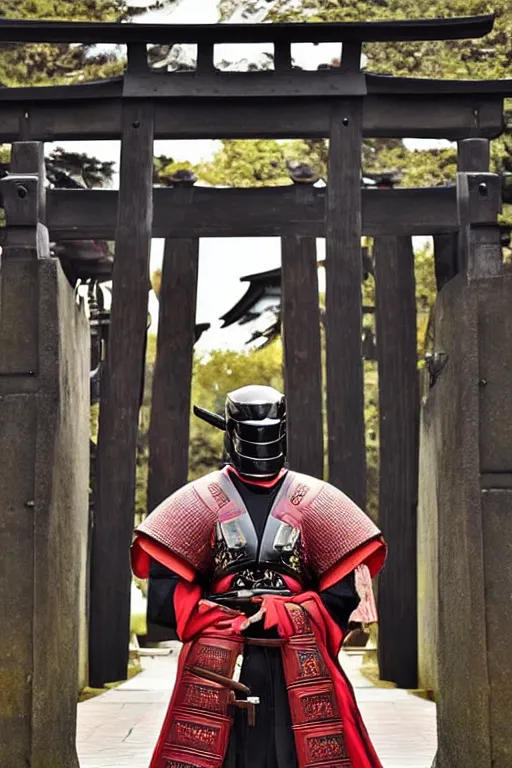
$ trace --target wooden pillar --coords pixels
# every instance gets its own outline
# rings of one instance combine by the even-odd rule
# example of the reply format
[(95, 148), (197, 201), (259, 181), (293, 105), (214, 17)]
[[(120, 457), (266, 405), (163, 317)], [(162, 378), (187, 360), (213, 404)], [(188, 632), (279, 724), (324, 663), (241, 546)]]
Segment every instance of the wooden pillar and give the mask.
[(152, 103), (136, 100), (123, 104), (120, 185), (114, 266), (109, 351), (100, 410), (97, 461), (96, 498), (93, 529), (90, 612), (90, 682), (94, 687), (126, 678), (129, 639), (131, 574), (129, 556), (134, 519), (136, 452), (140, 390), (143, 363), (142, 352), (145, 342), (149, 277), (149, 257), (152, 227), (152, 192), (154, 117)]
[(490, 163), (490, 143), (488, 139), (484, 138), (471, 138), (459, 141), (457, 145), (457, 168), (459, 172), (488, 172)]
[(329, 178), (326, 207), (326, 360), (329, 481), (341, 489), (364, 509), (366, 497), (366, 472), (363, 373), (361, 352), (362, 316), (361, 282), (362, 278), (361, 245), (361, 187), (362, 98), (354, 97), (338, 100), (332, 107), (329, 154)]
[(187, 482), (188, 468), (190, 406), (196, 306), (199, 239), (166, 239), (159, 300), (159, 317), (156, 364), (154, 372), (149, 444), (148, 510), (152, 511), (162, 500)]
[(453, 233), (441, 233), (443, 234), (433, 235), (435, 276), (437, 290), (440, 291), (457, 273), (457, 235)]
[(405, 688), (415, 688), (417, 683), (417, 573), (416, 550), (418, 475), (419, 407), (419, 384), (417, 364), (416, 307), (415, 297), (414, 256), (410, 237), (376, 237), (374, 244), (376, 279), (376, 323), (378, 346), (380, 437), (380, 459), (379, 524), (389, 545), (389, 553), (386, 566), (379, 578), (379, 661), (381, 677)]
[(321, 345), (316, 239), (290, 236), (281, 239), (282, 269), (282, 313), (285, 367), (285, 387), (287, 403), (287, 435), (289, 464), (291, 469), (322, 478), (324, 466), (324, 452), (322, 406)]

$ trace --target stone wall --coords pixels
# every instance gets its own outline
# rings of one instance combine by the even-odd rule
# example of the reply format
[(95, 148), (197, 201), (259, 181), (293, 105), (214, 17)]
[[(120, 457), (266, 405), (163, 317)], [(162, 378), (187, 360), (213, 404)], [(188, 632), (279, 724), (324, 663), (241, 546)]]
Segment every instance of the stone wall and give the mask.
[[(512, 613), (510, 597), (512, 593), (512, 374), (510, 348), (512, 325), (512, 278), (503, 277), (467, 283), (459, 276), (442, 289), (435, 311), (435, 351), (448, 354), (448, 363), (428, 395), (422, 414), (422, 462), (420, 466), (422, 532), (426, 534), (426, 549), (419, 538), (419, 555), (426, 553), (419, 572), (435, 567), (435, 528), (437, 515), (438, 535), (438, 719), (439, 747), (436, 768), (508, 768), (512, 763), (512, 740), (510, 732), (510, 712), (512, 708)], [(423, 594), (422, 625), (435, 639), (435, 594), (430, 587)], [(428, 644), (428, 638), (423, 638), (423, 648)], [(427, 605), (429, 593), (434, 602)]]
[(86, 560), (88, 523), (89, 415), (89, 337), (87, 321), (55, 259), (28, 259), (3, 260), (0, 270), (0, 521), (3, 543), (0, 571), (0, 645), (0, 765), (16, 768), (71, 768), (78, 766), (74, 743), (78, 686), (85, 676), (86, 644)]

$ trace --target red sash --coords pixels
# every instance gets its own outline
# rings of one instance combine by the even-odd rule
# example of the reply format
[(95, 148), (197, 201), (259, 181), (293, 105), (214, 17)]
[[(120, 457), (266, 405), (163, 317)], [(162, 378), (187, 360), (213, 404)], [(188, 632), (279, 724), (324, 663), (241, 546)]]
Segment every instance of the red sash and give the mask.
[[(281, 648), (299, 767), (305, 768), (382, 768), (367, 734), (350, 685), (336, 661), (342, 639), (342, 632), (329, 616), (317, 594), (309, 592), (292, 598), (264, 596), (262, 606), (266, 628), (276, 627), (280, 637), (288, 640)], [(232, 678), (237, 656), (243, 649), (245, 638), (240, 634), (247, 618), (240, 614), (201, 600), (198, 586), (181, 583), (176, 590), (175, 603), (178, 609), (178, 633), (185, 641), (180, 658), (176, 684), (151, 764), (151, 768), (221, 768), (226, 754), (233, 717), (233, 694), (228, 687), (212, 681), (212, 673)]]

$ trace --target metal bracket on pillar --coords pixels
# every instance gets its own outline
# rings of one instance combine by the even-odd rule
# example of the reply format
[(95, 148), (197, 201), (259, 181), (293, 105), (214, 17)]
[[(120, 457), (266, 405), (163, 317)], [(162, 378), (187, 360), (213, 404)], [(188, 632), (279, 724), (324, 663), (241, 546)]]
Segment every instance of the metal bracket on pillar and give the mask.
[(501, 211), (501, 180), (498, 175), (489, 173), (473, 173), (457, 173), (457, 202), (459, 222), (458, 253), (459, 271), (466, 273), (469, 280), (497, 276), (501, 271), (502, 263), (500, 230), (498, 222), (498, 215)]
[(5, 259), (34, 257), (35, 258), (49, 258), (49, 238), (47, 229), (44, 225), (45, 217), (45, 179), (43, 145), (38, 142), (20, 142), (12, 145), (11, 172), (1, 182), (2, 198), (6, 221), (3, 256)]
[[(14, 374), (33, 378), (38, 370), (39, 322), (37, 312), (24, 310), (28, 306), (33, 308), (39, 302), (39, 266), (36, 261), (50, 256), (48, 231), (44, 225), (45, 200), (43, 144), (35, 142), (20, 142), (13, 145), (11, 156), (11, 171), (0, 183), (0, 188), (6, 221), (2, 246), (2, 278), (0, 282), (0, 377)], [(12, 323), (12, 316), (18, 319)]]

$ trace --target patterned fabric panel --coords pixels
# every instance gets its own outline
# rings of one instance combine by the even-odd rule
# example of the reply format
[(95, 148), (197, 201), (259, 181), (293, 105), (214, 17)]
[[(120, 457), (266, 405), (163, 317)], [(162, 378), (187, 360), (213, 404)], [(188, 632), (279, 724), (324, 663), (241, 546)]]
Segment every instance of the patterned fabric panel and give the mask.
[[(297, 751), (298, 763), (302, 768), (354, 768), (346, 748), (344, 724), (339, 707), (335, 687), (329, 667), (321, 652), (316, 636), (311, 632), (310, 615), (307, 610), (308, 601), (302, 607), (286, 602), (285, 607), (296, 632), (281, 649), (285, 677), (287, 686)], [(299, 607), (304, 618), (299, 618), (299, 613), (295, 610)], [(310, 610), (314, 611), (314, 602)]]
[(195, 749), (207, 752), (214, 752), (219, 738), (220, 728), (196, 722), (177, 719), (172, 724), (169, 741), (174, 745)]
[(190, 666), (196, 666), (200, 668), (210, 670), (218, 674), (225, 676), (229, 676), (232, 672), (232, 665), (234, 661), (233, 653), (229, 649), (204, 643), (197, 645), (192, 654), (190, 660)]
[(224, 714), (227, 707), (227, 698), (228, 692), (218, 686), (206, 683), (198, 683), (190, 681), (184, 682), (178, 693), (177, 706), (184, 707), (191, 709), (219, 714)]
[(300, 764), (306, 768), (313, 766), (317, 768), (350, 768), (354, 768), (345, 744), (344, 729), (340, 720), (338, 723), (299, 727), (296, 731), (296, 738), (297, 750)]
[(287, 603), (288, 614), (292, 621), (294, 629), (296, 635), (307, 635), (312, 634), (311, 624), (306, 611), (301, 606), (291, 603)]
[(339, 713), (337, 701), (331, 686), (330, 681), (313, 685), (293, 687), (289, 689), (289, 699), (294, 725), (304, 725), (310, 723), (339, 720)]
[(337, 714), (337, 707), (335, 703), (334, 698), (330, 692), (316, 693), (303, 696), (301, 702), (304, 715), (306, 720), (321, 720), (334, 718)]
[(165, 768), (195, 768), (197, 767), (190, 763), (187, 763), (175, 760), (168, 760), (166, 759), (164, 764)]
[(325, 675), (326, 671), (324, 663), (318, 650), (315, 649), (311, 650), (301, 650), (297, 651), (297, 655), (299, 670), (299, 677), (305, 679), (317, 678)]
[(320, 763), (334, 760), (347, 759), (348, 755), (346, 751), (342, 734), (333, 734), (329, 735), (316, 736), (307, 738), (307, 743), (309, 751), (309, 763)]

